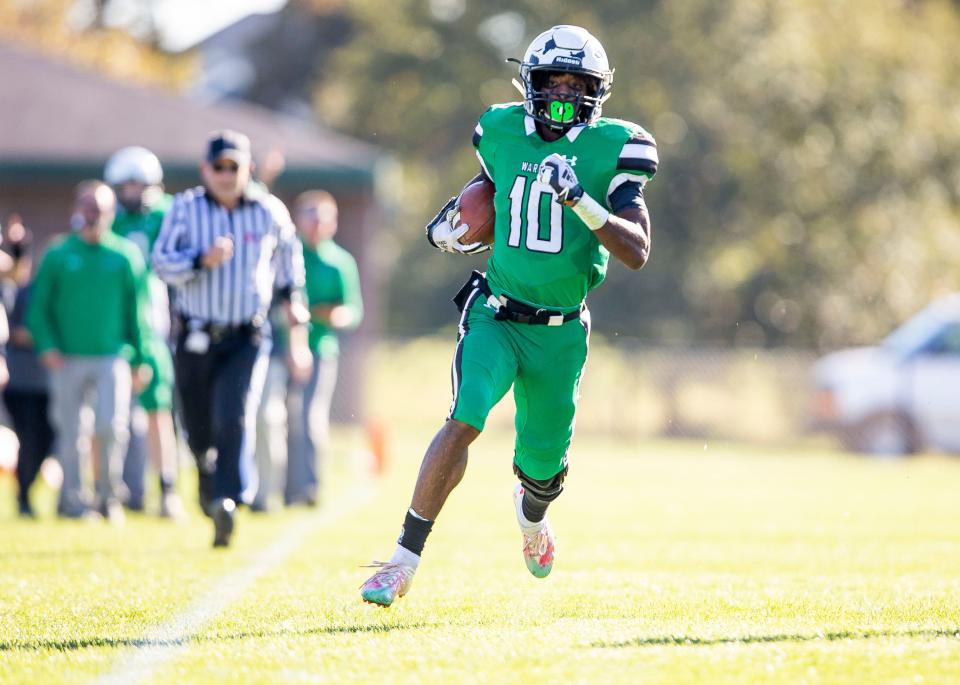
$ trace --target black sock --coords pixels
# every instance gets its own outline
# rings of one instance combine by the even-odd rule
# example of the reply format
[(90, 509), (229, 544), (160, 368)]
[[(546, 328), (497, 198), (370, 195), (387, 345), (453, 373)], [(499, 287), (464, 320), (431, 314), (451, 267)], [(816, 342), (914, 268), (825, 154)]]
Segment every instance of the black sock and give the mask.
[(532, 523), (537, 523), (543, 520), (550, 502), (535, 498), (527, 488), (524, 488), (524, 492), (521, 504), (523, 515), (526, 519)]
[(420, 556), (424, 547), (427, 536), (430, 534), (434, 522), (415, 515), (411, 509), (407, 512), (400, 538), (399, 537), (398, 544), (414, 554)]
[(171, 479), (169, 479), (161, 475), (159, 479), (160, 490), (161, 494), (166, 494), (174, 489), (174, 484)]

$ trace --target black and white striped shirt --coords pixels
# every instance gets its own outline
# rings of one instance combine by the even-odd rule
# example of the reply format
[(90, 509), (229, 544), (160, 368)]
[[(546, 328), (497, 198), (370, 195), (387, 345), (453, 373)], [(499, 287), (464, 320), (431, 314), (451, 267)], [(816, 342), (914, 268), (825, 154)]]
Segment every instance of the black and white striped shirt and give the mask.
[[(301, 244), (288, 211), (281, 201), (269, 193), (251, 190), (234, 209), (228, 210), (211, 197), (202, 185), (178, 194), (164, 220), (152, 252), (152, 262), (159, 277), (176, 288), (176, 309), (182, 317), (220, 325), (239, 325), (250, 322), (257, 317), (264, 321), (275, 289), (288, 294), (303, 288), (304, 268)], [(221, 235), (233, 239), (233, 257), (219, 266), (211, 269), (200, 266), (200, 259)]]

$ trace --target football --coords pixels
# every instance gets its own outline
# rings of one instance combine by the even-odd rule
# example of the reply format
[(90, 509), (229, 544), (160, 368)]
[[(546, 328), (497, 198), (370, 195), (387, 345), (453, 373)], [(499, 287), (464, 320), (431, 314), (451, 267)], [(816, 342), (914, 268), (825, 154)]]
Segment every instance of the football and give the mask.
[(495, 215), (494, 200), (495, 185), (486, 179), (482, 179), (467, 186), (460, 195), (459, 201), (461, 217), (461, 222), (465, 223), (471, 228), (459, 239), (464, 246), (478, 241), (488, 245), (492, 244), (494, 240)]

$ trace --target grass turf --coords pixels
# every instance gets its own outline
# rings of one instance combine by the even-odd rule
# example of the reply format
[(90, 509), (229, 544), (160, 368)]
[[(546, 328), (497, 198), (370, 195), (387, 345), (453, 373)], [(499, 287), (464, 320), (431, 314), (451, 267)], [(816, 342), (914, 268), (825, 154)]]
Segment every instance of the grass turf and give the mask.
[[(87, 683), (108, 672), (134, 679), (124, 665), (132, 652), (154, 648), (149, 629), (206, 603), (221, 585), (298, 526), (308, 526), (283, 562), (254, 579), (238, 598), (159, 655), (145, 682), (406, 682), (857, 683), (960, 682), (960, 460), (931, 456), (896, 462), (873, 461), (813, 448), (778, 449), (688, 442), (636, 442), (578, 435), (566, 492), (550, 511), (559, 540), (556, 569), (547, 580), (536, 580), (524, 569), (512, 510), (509, 436), (500, 430), (483, 436), (472, 451), (469, 471), (435, 527), (410, 594), (388, 611), (361, 604), (357, 588), (369, 572), (357, 565), (391, 554), (429, 429), (411, 426), (392, 435), (393, 462), (368, 503), (327, 526), (310, 511), (294, 510), (265, 517), (242, 513), (235, 546), (226, 552), (209, 550), (210, 525), (195, 512), (184, 527), (134, 515), (124, 528), (52, 520), (50, 493), (42, 493), (43, 519), (26, 523), (13, 518), (11, 478), (0, 479), (0, 682)], [(354, 486), (357, 436), (341, 434), (326, 495), (330, 505)]]

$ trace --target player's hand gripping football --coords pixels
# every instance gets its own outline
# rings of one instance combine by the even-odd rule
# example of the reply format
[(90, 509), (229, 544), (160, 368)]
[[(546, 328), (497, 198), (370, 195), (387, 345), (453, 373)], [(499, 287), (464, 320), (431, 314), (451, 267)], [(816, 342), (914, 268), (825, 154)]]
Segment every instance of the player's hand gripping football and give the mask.
[(545, 158), (539, 165), (538, 180), (542, 184), (550, 186), (557, 196), (557, 201), (568, 206), (573, 206), (579, 201), (583, 194), (583, 190), (572, 167), (562, 155), (554, 153)]
[(428, 224), (426, 230), (429, 241), (440, 250), (447, 252), (463, 254), (474, 254), (489, 248), (479, 241), (464, 245), (460, 242), (460, 238), (470, 229), (469, 225), (460, 221), (460, 210), (456, 197), (452, 197)]

